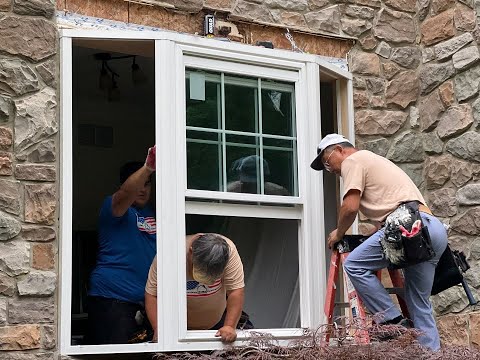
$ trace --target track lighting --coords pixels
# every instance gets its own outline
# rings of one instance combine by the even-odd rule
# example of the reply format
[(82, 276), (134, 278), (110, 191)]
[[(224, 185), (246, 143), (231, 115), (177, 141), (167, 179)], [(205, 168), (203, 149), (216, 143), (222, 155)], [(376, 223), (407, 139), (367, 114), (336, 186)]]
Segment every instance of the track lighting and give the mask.
[(108, 101), (112, 101), (112, 102), (120, 100), (121, 95), (118, 86), (115, 76), (118, 76), (114, 73), (112, 73), (111, 83), (112, 85), (110, 90), (109, 88), (107, 99), (108, 97)]
[(142, 84), (140, 83), (144, 83), (147, 81), (147, 77), (143, 71), (136, 62), (136, 57), (133, 57), (133, 62), (131, 67), (132, 71), (132, 80), (135, 85)]
[(99, 88), (102, 90), (108, 90), (108, 89), (111, 85), (111, 80), (107, 70), (105, 61), (103, 61), (102, 64), (102, 68), (100, 72), (99, 83)]
[(99, 78), (99, 89), (106, 92), (108, 101), (114, 101), (119, 99), (120, 93), (116, 79), (116, 77), (121, 76), (113, 70), (109, 65), (109, 61), (131, 58), (133, 59), (131, 67), (132, 74), (131, 75), (132, 81), (134, 85), (138, 85), (148, 81), (147, 77), (136, 61), (136, 55), (113, 56), (109, 53), (97, 53), (93, 55), (95, 59), (102, 62)]

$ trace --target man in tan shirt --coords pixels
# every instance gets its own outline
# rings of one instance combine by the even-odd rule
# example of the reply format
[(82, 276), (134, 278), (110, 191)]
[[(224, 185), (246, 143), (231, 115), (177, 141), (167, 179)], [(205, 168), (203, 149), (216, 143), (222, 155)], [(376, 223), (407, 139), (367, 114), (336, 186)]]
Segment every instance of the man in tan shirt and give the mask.
[(386, 233), (381, 225), (389, 215), (397, 209), (402, 203), (417, 202), (423, 223), (428, 230), (435, 255), (432, 259), (404, 268), (405, 282), (405, 298), (414, 326), (423, 332), (418, 341), (423, 345), (435, 351), (440, 349), (439, 337), (432, 311), (432, 307), (429, 301), (436, 265), (447, 245), (447, 233), (442, 223), (433, 215), (426, 205), (423, 197), (414, 183), (401, 169), (387, 159), (366, 150), (358, 150), (343, 136), (336, 134), (329, 134), (322, 139), (317, 149), (317, 156), (310, 166), (315, 170), (326, 170), (342, 177), (344, 190), (343, 201), (339, 212), (337, 228), (329, 234), (327, 245), (331, 248), (341, 240), (354, 221), (359, 212), (378, 225), (377, 231), (350, 253), (344, 265), (345, 270), (368, 310), (374, 315), (382, 314), (382, 323), (407, 325), (408, 323), (393, 303), (391, 298), (376, 276), (376, 271), (388, 267), (390, 263), (385, 257), (380, 243)]
[[(234, 243), (229, 239), (219, 234), (208, 234), (187, 235), (186, 242), (187, 328), (191, 330), (218, 330), (216, 334), (224, 342), (233, 342), (236, 338), (236, 328), (242, 312), (244, 301), (244, 275), (242, 262)], [(145, 290), (145, 306), (148, 318), (155, 332), (154, 339), (157, 339), (157, 263), (156, 256), (151, 265)]]

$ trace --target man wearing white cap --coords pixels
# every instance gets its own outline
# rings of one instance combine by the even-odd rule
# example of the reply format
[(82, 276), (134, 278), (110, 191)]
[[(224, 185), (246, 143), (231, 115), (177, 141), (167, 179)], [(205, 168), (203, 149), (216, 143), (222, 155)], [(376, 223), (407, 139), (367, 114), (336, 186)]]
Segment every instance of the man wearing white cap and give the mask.
[(405, 282), (405, 298), (413, 325), (422, 332), (418, 340), (423, 345), (435, 351), (440, 349), (439, 336), (429, 299), (434, 277), (436, 265), (447, 245), (447, 234), (443, 225), (431, 212), (425, 204), (425, 200), (416, 186), (404, 171), (387, 159), (366, 150), (357, 150), (346, 137), (337, 134), (329, 134), (322, 139), (317, 148), (317, 156), (310, 166), (315, 170), (326, 170), (343, 178), (344, 195), (338, 218), (337, 228), (329, 234), (327, 245), (331, 248), (341, 240), (354, 221), (359, 212), (377, 225), (377, 231), (350, 253), (344, 265), (345, 270), (368, 310), (374, 315), (381, 314), (382, 318), (379, 322), (386, 324), (398, 324), (406, 326), (410, 323), (401, 314), (376, 275), (377, 270), (392, 266), (404, 268)]

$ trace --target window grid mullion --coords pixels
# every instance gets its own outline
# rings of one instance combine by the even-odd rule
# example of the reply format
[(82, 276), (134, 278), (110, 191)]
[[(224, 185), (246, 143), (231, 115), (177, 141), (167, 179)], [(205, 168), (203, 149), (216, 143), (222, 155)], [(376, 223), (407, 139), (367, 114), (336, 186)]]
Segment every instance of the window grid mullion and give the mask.
[[(217, 134), (218, 147), (218, 183), (220, 187), (223, 184), (222, 179), (223, 175), (222, 156), (222, 135), (219, 131)], [(221, 90), (221, 84), (217, 84), (216, 88), (217, 92), (217, 125), (218, 129), (222, 128), (222, 113)], [(189, 141), (188, 137), (187, 139), (187, 143)], [(187, 129), (188, 131), (188, 127), (187, 125)]]
[(227, 166), (226, 139), (226, 135), (225, 131), (226, 129), (225, 106), (225, 75), (222, 71), (221, 76), (221, 105), (222, 111), (221, 115), (222, 119), (222, 158), (223, 164), (222, 162), (223, 178), (222, 187), (224, 192), (228, 191), (227, 190)]
[[(255, 134), (257, 134), (255, 138), (255, 155), (260, 158), (259, 139), (259, 106), (258, 95), (259, 91), (258, 86), (258, 78), (255, 82), (254, 97), (254, 106), (255, 110), (254, 112), (255, 116), (255, 120), (254, 124), (255, 128)], [(257, 181), (256, 191), (261, 194), (261, 184)], [(256, 162), (255, 166), (256, 170), (256, 174), (259, 174), (259, 164)]]
[(186, 126), (187, 130), (192, 131), (204, 132), (213, 133), (225, 133), (228, 135), (254, 136), (258, 137), (261, 136), (265, 138), (271, 139), (286, 140), (291, 140), (295, 141), (297, 137), (291, 136), (278, 135), (268, 134), (262, 134), (256, 133), (246, 132), (231, 130), (227, 130), (208, 128), (199, 127), (191, 126)]
[[(186, 141), (190, 143), (204, 144), (213, 145), (218, 145), (221, 149), (221, 141), (201, 139), (187, 139)], [(265, 150), (269, 150), (288, 151), (290, 152), (294, 151), (293, 148), (287, 147), (272, 146), (264, 145), (263, 148)], [(237, 143), (233, 142), (226, 142), (227, 147), (228, 146), (232, 146), (248, 148), (257, 148), (258, 146), (254, 144)]]
[(296, 97), (295, 99), (296, 92), (293, 92), (291, 97), (292, 121), (292, 134), (295, 139), (292, 144), (293, 148), (293, 172), (294, 170), (293, 179), (293, 183), (294, 195), (298, 195), (299, 191), (298, 182), (298, 152), (297, 148), (298, 144), (297, 137), (296, 111)]
[(263, 154), (263, 139), (262, 135), (263, 131), (263, 127), (262, 120), (263, 122), (262, 109), (262, 87), (261, 78), (258, 78), (258, 130), (260, 137), (259, 135), (260, 165), (260, 194), (264, 195), (265, 187), (264, 179)]

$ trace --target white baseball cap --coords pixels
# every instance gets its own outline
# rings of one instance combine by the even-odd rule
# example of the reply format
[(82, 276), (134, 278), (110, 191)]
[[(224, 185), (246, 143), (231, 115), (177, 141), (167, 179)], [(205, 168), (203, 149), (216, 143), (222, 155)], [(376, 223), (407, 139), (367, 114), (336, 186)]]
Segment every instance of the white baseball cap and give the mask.
[(324, 170), (324, 165), (321, 160), (323, 151), (329, 146), (347, 142), (347, 143), (351, 144), (351, 142), (345, 137), (336, 133), (332, 133), (325, 136), (320, 142), (317, 148), (317, 156), (311, 164), (311, 168), (319, 171)]

